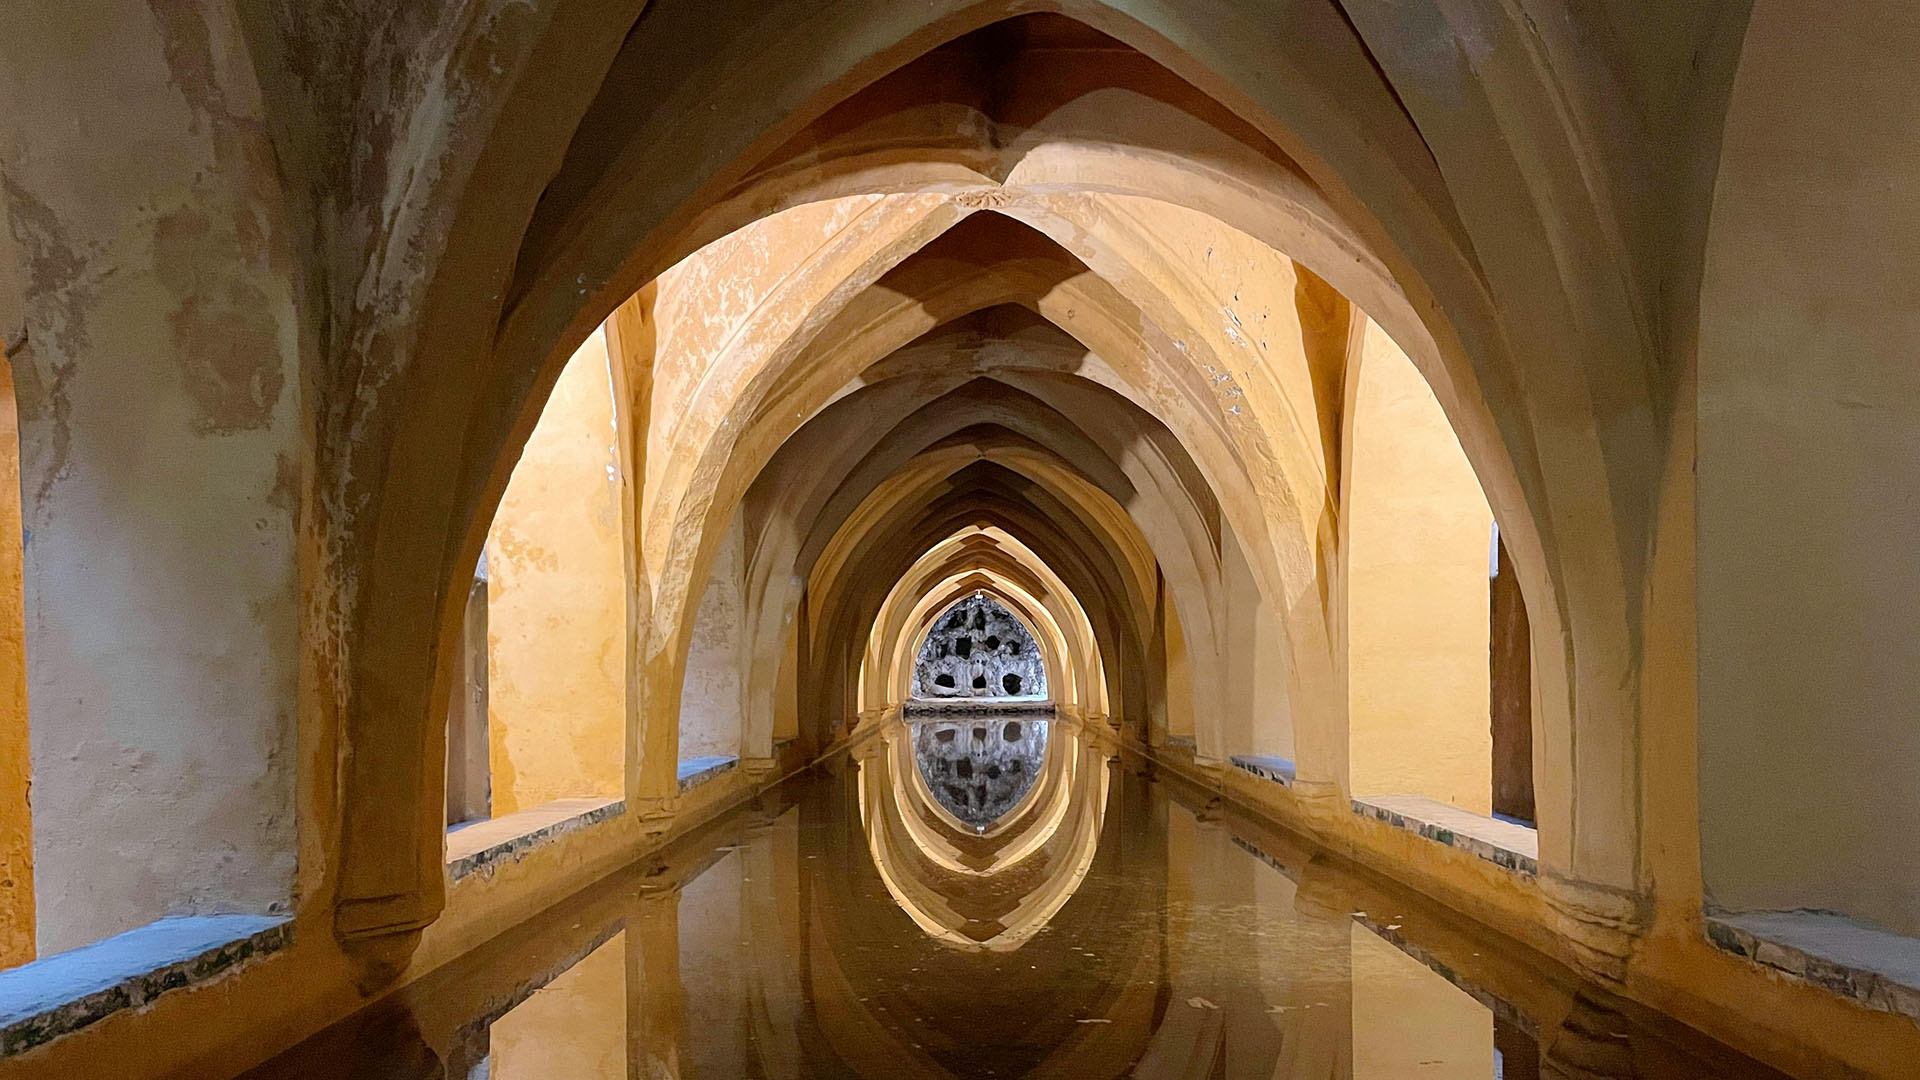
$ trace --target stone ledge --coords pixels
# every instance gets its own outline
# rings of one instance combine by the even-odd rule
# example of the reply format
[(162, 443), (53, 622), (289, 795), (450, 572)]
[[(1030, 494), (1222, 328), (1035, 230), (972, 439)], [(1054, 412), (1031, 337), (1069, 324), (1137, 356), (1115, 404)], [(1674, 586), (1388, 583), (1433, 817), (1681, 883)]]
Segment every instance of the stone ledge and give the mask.
[(1233, 755), (1229, 758), (1233, 765), (1256, 777), (1292, 787), (1296, 776), (1296, 768), (1294, 762), (1276, 756), (1254, 755)]
[(625, 809), (624, 800), (600, 798), (572, 798), (554, 801), (531, 809), (459, 826), (449, 832), (446, 839), (446, 867), (450, 881), (457, 881), (478, 871), (490, 869), (498, 863), (520, 859), (530, 850), (557, 836), (578, 830), (621, 814)]
[(1706, 918), (1706, 936), (1716, 947), (1853, 1000), (1874, 1010), (1899, 1014), (1920, 1022), (1920, 939), (1904, 936), (1834, 913), (1812, 911), (1735, 913), (1709, 913)]
[(1467, 852), (1506, 869), (1529, 875), (1537, 875), (1538, 841), (1537, 831), (1511, 822), (1471, 813), (1423, 796), (1411, 795), (1353, 797), (1352, 808), (1357, 813)]
[(905, 703), (901, 715), (909, 722), (918, 719), (935, 719), (977, 716), (1055, 714), (1056, 704), (1046, 699), (1001, 698), (918, 699)]
[(284, 947), (291, 938), (291, 921), (285, 916), (215, 915), (166, 918), (103, 940), (0, 973), (0, 1058), (18, 1054), (90, 1025), (114, 1013), (144, 1006), (164, 992), (209, 983), (254, 957)]
[(677, 766), (677, 778), (678, 790), (683, 793), (738, 765), (738, 757), (717, 755), (697, 757), (680, 761)]

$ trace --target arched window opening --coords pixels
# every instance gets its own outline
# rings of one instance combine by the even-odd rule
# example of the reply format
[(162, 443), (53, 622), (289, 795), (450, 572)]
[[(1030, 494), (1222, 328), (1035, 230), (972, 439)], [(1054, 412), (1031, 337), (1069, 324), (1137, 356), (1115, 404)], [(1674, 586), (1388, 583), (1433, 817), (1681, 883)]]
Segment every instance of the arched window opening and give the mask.
[(917, 654), (912, 678), (912, 696), (918, 700), (1043, 700), (1047, 695), (1047, 678), (1042, 658), (1025, 626), (997, 600), (981, 591), (961, 599), (935, 620)]
[(445, 662), (454, 666), (448, 716), (447, 821), (450, 827), (532, 811), (568, 800), (615, 800), (625, 793), (626, 647), (625, 528), (616, 412), (604, 333), (596, 332), (573, 354), (556, 384), (503, 493), (467, 595), (463, 629)]
[(452, 658), (455, 668), (449, 703), (447, 794), (447, 825), (452, 826), (492, 817), (489, 727), (488, 721), (489, 609), (487, 564), (484, 549), (468, 590), (456, 655)]
[(1445, 413), (1418, 368), (1375, 324), (1367, 324), (1350, 399), (1347, 516), (1348, 664), (1352, 786), (1355, 795), (1425, 799), (1484, 817), (1502, 816), (1518, 824), (1533, 824), (1532, 696), (1527, 614), (1511, 560), (1501, 542), (1486, 496)]

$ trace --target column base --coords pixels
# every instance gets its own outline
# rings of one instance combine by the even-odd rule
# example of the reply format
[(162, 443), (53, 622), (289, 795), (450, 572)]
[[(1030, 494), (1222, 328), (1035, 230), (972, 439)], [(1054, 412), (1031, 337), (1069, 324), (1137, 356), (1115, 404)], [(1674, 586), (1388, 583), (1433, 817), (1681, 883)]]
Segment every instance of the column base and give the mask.
[(1541, 891), (1554, 913), (1556, 928), (1570, 947), (1574, 963), (1585, 973), (1606, 983), (1623, 983), (1632, 950), (1648, 924), (1647, 905), (1641, 897), (1618, 890), (1566, 878), (1543, 868), (1538, 878)]

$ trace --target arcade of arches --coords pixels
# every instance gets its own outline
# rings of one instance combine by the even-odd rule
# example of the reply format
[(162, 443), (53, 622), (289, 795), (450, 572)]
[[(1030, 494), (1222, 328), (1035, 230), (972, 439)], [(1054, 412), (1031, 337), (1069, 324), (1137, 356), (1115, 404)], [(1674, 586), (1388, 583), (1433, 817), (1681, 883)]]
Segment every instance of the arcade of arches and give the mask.
[[(1901, 555), (1920, 524), (1920, 374), (1912, 363), (1920, 21), (1904, 2), (1561, 0), (442, 0), (103, 0), (13, 6), (0, 46), (0, 536), (0, 658), (0, 1077), (331, 1075), (344, 1054), (377, 1076), (858, 1076), (1391, 1076), (1436, 1061), (1460, 1076), (1906, 1076), (1920, 1051), (1919, 562)], [(1006, 1007), (974, 1016), (952, 991), (990, 978)]]

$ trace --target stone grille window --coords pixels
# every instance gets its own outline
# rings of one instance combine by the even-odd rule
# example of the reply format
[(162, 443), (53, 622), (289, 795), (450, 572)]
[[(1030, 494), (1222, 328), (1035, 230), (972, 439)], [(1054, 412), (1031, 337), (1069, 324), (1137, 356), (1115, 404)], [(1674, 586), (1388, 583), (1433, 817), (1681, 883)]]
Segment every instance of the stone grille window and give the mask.
[(918, 652), (913, 675), (912, 696), (922, 700), (972, 699), (1001, 700), (1041, 700), (1047, 697), (1047, 678), (1040, 652), (1023, 624), (992, 596), (977, 592), (955, 603), (937, 618)]

